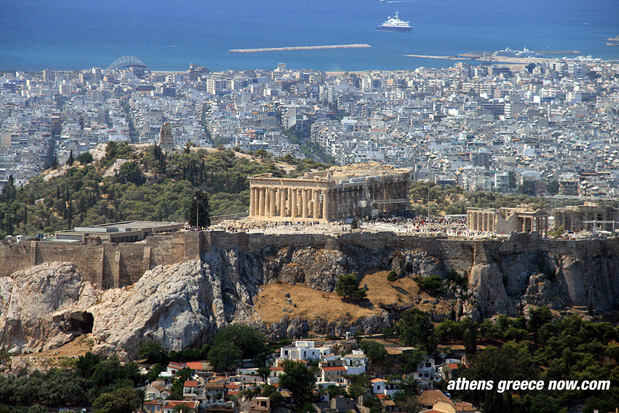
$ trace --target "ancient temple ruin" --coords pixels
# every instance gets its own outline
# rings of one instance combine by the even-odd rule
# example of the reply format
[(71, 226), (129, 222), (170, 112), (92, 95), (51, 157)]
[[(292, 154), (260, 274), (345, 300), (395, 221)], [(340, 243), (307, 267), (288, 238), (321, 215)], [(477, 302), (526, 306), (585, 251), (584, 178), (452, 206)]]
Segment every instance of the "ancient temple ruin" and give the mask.
[(164, 122), (160, 129), (160, 133), (159, 137), (158, 144), (163, 150), (170, 151), (174, 150), (175, 145), (174, 144), (174, 139), (172, 129), (170, 122)]
[(263, 174), (250, 177), (250, 217), (258, 219), (330, 221), (379, 216), (407, 210), (409, 206), (409, 196), (410, 171), (376, 163), (370, 163), (335, 167), (323, 171), (307, 173), (302, 178), (282, 178), (274, 177), (270, 174)]
[(519, 207), (515, 208), (467, 208), (467, 226), (470, 231), (487, 232), (502, 234), (509, 234), (513, 232), (522, 232), (526, 233), (533, 232), (546, 236), (548, 228), (548, 215), (547, 211), (541, 210), (531, 210), (526, 207)]

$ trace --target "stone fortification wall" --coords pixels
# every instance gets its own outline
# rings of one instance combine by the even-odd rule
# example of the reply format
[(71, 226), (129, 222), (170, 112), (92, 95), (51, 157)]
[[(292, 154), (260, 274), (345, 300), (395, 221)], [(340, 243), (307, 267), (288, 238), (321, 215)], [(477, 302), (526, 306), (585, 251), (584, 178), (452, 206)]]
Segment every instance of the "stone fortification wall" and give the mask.
[(207, 232), (180, 232), (150, 236), (144, 242), (126, 243), (83, 244), (54, 242), (24, 242), (16, 244), (0, 243), (0, 278), (38, 264), (53, 262), (73, 262), (83, 277), (103, 289), (126, 286), (136, 283), (145, 271), (162, 264), (167, 265), (197, 258), (216, 247), (222, 249), (234, 249), (254, 255), (259, 260), (263, 259), (265, 251), (274, 251), (286, 248), (292, 250), (307, 249), (341, 251), (365, 251), (375, 255), (391, 255), (390, 251), (419, 251), (440, 261), (445, 270), (456, 270), (459, 274), (468, 275), (475, 266), (497, 264), (508, 271), (511, 257), (531, 257), (550, 254), (554, 257), (570, 256), (579, 261), (597, 257), (619, 257), (619, 242), (614, 240), (562, 241), (541, 240), (536, 234), (519, 234), (506, 241), (491, 240), (481, 241), (399, 236), (392, 233), (366, 233), (356, 232), (333, 236), (322, 234), (285, 234), (229, 233), (221, 231)]
[(7, 243), (0, 243), (0, 277), (5, 277), (19, 270), (23, 270), (38, 264), (57, 262), (73, 262), (84, 279), (92, 282), (99, 288), (105, 289), (130, 285), (138, 281), (144, 272), (158, 265), (167, 265), (198, 258), (204, 242), (203, 235), (197, 232), (158, 234), (147, 238), (144, 242), (130, 243), (121, 243), (85, 244), (77, 243), (29, 241), (15, 244)]

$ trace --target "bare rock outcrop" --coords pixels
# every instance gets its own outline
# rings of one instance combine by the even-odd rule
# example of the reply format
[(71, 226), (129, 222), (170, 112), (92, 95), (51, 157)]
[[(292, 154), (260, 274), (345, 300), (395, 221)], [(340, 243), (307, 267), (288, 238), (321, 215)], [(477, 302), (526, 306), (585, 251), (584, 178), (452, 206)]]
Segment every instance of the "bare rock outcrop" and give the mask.
[[(209, 265), (198, 260), (194, 260), (168, 266), (160, 266), (146, 272), (136, 284), (128, 288), (111, 290), (104, 293), (100, 303), (90, 309), (94, 316), (93, 337), (95, 341), (95, 351), (102, 354), (120, 353), (121, 358), (135, 356), (140, 345), (149, 340), (155, 340), (161, 343), (166, 350), (180, 350), (189, 346), (203, 344), (210, 340), (218, 329), (228, 324), (231, 319), (242, 319), (244, 314), (237, 310), (244, 306), (251, 297), (242, 289), (243, 280), (235, 279), (239, 275), (238, 271), (231, 271), (225, 274), (213, 274)], [(235, 260), (227, 260), (234, 268)], [(233, 308), (228, 304), (235, 302)]]
[(94, 304), (97, 298), (97, 293), (91, 283), (83, 280), (72, 263), (50, 263), (36, 266), (24, 271), (19, 271), (8, 277), (0, 278), (0, 347), (16, 353), (41, 351), (58, 347), (85, 333), (89, 333), (92, 328), (93, 318), (88, 308)]
[(478, 264), (473, 266), (469, 280), (469, 286), (473, 293), (473, 297), (481, 304), (481, 316), (487, 316), (493, 314), (500, 313), (513, 315), (513, 308), (505, 290), (504, 281), (496, 264), (491, 263), (489, 264)]

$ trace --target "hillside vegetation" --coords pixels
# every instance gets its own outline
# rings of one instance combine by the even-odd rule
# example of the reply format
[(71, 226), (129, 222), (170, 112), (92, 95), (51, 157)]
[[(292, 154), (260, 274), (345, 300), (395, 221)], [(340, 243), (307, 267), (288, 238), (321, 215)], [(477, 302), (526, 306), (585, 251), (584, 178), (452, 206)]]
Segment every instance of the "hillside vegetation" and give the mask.
[[(90, 156), (78, 156), (77, 160), (55, 170), (49, 170), (35, 178), (22, 188), (15, 188), (11, 180), (0, 198), (0, 237), (4, 238), (8, 234), (27, 234), (48, 233), (73, 227), (125, 220), (153, 220), (184, 221), (185, 211), (197, 190), (207, 191), (212, 215), (247, 212), (249, 204), (249, 189), (248, 176), (263, 173), (271, 173), (275, 176), (296, 176), (312, 169), (321, 169), (327, 166), (310, 160), (298, 160), (291, 157), (276, 162), (265, 155), (260, 158), (224, 150), (211, 151), (187, 149), (181, 152), (163, 153), (158, 146), (137, 147), (123, 143), (109, 142), (106, 147), (105, 156), (94, 162)], [(280, 165), (287, 166), (287, 173)]]

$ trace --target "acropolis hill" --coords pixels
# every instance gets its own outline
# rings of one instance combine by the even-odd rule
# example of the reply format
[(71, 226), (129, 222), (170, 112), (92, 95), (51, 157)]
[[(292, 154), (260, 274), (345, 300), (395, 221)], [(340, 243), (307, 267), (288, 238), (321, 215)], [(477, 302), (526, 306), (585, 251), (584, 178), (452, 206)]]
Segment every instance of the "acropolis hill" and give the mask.
[[(157, 338), (168, 348), (179, 349), (211, 337), (215, 331), (233, 321), (249, 323), (263, 329), (270, 338), (299, 337), (309, 333), (344, 332), (352, 326), (362, 333), (378, 332), (393, 323), (402, 309), (414, 306), (430, 312), (436, 321), (447, 317), (480, 319), (495, 314), (517, 315), (528, 306), (547, 305), (557, 311), (589, 309), (595, 313), (615, 311), (619, 296), (619, 242), (613, 239), (605, 240), (559, 241), (542, 239), (538, 234), (516, 234), (504, 240), (472, 240), (401, 235), (391, 232), (351, 231), (347, 226), (336, 233), (311, 233), (300, 228), (294, 233), (280, 234), (215, 231), (182, 231), (153, 235), (140, 242), (90, 244), (30, 241), (0, 245), (0, 331), (5, 331), (0, 345), (20, 351), (34, 351), (63, 343), (78, 335), (92, 331), (99, 350), (122, 348), (130, 357), (144, 339)], [(367, 287), (369, 302), (362, 307), (342, 302), (334, 293), (338, 275), (354, 273), (362, 285)], [(468, 290), (450, 288), (446, 294), (431, 295), (420, 290), (414, 280), (436, 275), (446, 278), (451, 270), (467, 278)], [(43, 312), (28, 308), (36, 303), (48, 303), (51, 307)], [(395, 270), (398, 280), (387, 283), (386, 273)], [(19, 300), (22, 311), (18, 314), (7, 311)], [(299, 306), (288, 305), (282, 294), (290, 295)], [(163, 324), (177, 326), (164, 331), (158, 327)], [(325, 311), (329, 308), (337, 310), (334, 314)]]

